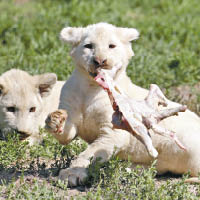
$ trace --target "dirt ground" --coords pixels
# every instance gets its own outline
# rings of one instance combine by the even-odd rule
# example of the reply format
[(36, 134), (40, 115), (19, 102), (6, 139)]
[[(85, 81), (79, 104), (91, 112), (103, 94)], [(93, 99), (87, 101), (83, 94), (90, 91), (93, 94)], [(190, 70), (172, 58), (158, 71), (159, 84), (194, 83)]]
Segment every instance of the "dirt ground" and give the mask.
[[(0, 196), (0, 200), (6, 199), (5, 194), (6, 196), (6, 185), (7, 185), (15, 180), (14, 183), (16, 192), (24, 183), (29, 185), (32, 185), (36, 180), (39, 184), (45, 181), (45, 186), (46, 188), (50, 188), (58, 192), (60, 196), (65, 197), (63, 198), (67, 200), (71, 197), (80, 196), (84, 196), (90, 189), (89, 187), (85, 186), (79, 186), (71, 188), (63, 189), (65, 190), (61, 189), (58, 190), (58, 188), (56, 184), (57, 178), (57, 171), (56, 173), (54, 172), (58, 169), (52, 168), (48, 168), (48, 167), (44, 169), (40, 169), (28, 170), (23, 172), (23, 181), (20, 177), (22, 176), (22, 172), (18, 171), (14, 169), (0, 170), (0, 185), (4, 184), (5, 188), (5, 193), (1, 194)], [(179, 175), (175, 175), (170, 173), (166, 173), (168, 174), (156, 176), (155, 181), (157, 187), (159, 187), (163, 184), (165, 184), (167, 180), (168, 181), (175, 183), (181, 180), (182, 177)], [(189, 186), (190, 192), (196, 195), (197, 191), (197, 185), (195, 184), (190, 184)], [(51, 184), (54, 183), (55, 181), (55, 184)]]

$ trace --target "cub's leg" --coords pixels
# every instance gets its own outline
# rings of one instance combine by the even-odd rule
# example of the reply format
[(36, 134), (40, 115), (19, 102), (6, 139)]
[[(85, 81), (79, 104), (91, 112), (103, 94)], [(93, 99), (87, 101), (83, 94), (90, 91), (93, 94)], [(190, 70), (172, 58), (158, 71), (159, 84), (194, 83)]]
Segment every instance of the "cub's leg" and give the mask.
[(77, 129), (75, 125), (68, 119), (68, 115), (66, 110), (60, 109), (54, 112), (49, 114), (45, 122), (46, 124), (45, 129), (49, 132), (62, 144), (66, 144), (70, 143), (72, 139), (74, 139), (77, 134)]
[(99, 136), (99, 138), (89, 145), (87, 149), (80, 154), (77, 159), (73, 161), (70, 167), (71, 168), (65, 169), (60, 171), (59, 178), (62, 180), (68, 180), (68, 184), (71, 186), (75, 186), (81, 184), (83, 184), (87, 176), (87, 169), (85, 169), (89, 166), (91, 159), (95, 162), (96, 158), (100, 158), (100, 162), (104, 162), (109, 160), (111, 156), (115, 153), (115, 154), (119, 153), (122, 149), (123, 147), (123, 151), (128, 145), (130, 140), (130, 135), (127, 131), (119, 130), (113, 130), (110, 128), (104, 128), (103, 132), (105, 132), (103, 134)]

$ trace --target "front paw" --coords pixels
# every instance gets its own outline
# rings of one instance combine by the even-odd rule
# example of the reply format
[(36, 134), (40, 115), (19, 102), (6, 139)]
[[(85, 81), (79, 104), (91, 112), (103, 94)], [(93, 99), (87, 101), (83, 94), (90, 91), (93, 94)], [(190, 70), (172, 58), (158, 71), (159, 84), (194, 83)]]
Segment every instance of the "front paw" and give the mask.
[(45, 129), (50, 132), (54, 134), (62, 134), (64, 130), (65, 120), (66, 122), (67, 116), (67, 112), (66, 110), (58, 109), (60, 110), (56, 110), (56, 111), (49, 114), (45, 122), (46, 124)]
[(87, 174), (87, 169), (82, 167), (73, 167), (75, 168), (70, 168), (61, 170), (59, 174), (59, 179), (64, 181), (68, 181), (68, 186), (73, 187), (79, 185), (83, 185), (88, 175)]

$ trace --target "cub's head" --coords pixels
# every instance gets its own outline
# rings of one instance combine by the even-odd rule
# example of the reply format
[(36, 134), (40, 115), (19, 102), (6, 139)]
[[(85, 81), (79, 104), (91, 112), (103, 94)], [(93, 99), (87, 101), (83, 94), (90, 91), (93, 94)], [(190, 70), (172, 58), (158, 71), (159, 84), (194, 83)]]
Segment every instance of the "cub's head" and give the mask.
[(39, 132), (39, 127), (44, 124), (44, 119), (42, 119), (42, 115), (44, 111), (44, 100), (50, 93), (52, 88), (56, 82), (57, 78), (55, 74), (45, 74), (34, 76), (32, 76), (25, 72), (20, 70), (13, 69), (6, 72), (0, 76), (0, 126), (1, 136), (5, 136), (9, 132), (13, 130), (20, 134), (20, 138), (24, 139), (30, 136), (37, 135)]
[(131, 41), (135, 40), (140, 36), (137, 30), (133, 28), (122, 28), (116, 27), (110, 24), (104, 23), (99, 23), (97, 24), (90, 25), (84, 28), (67, 27), (62, 30), (60, 34), (62, 40), (72, 45), (72, 49), (71, 54), (75, 62), (76, 66), (85, 70), (90, 74), (95, 76), (98, 69), (99, 68), (109, 69), (109, 71), (113, 77), (114, 77), (121, 72), (126, 70), (127, 65), (129, 60), (134, 54), (131, 45)]

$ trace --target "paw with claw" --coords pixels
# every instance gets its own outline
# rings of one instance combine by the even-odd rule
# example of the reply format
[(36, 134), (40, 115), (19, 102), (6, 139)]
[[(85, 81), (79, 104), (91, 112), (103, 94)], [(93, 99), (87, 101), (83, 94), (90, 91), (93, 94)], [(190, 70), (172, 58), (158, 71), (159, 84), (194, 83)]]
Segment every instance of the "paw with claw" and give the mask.
[(50, 132), (54, 134), (62, 134), (64, 130), (65, 120), (66, 122), (67, 116), (67, 112), (66, 110), (58, 109), (60, 110), (56, 110), (56, 111), (49, 114), (45, 122), (46, 124), (45, 128)]
[(59, 179), (64, 181), (68, 181), (68, 186), (73, 187), (79, 185), (83, 185), (87, 177), (87, 169), (83, 167), (73, 167), (75, 168), (62, 169), (59, 174)]

